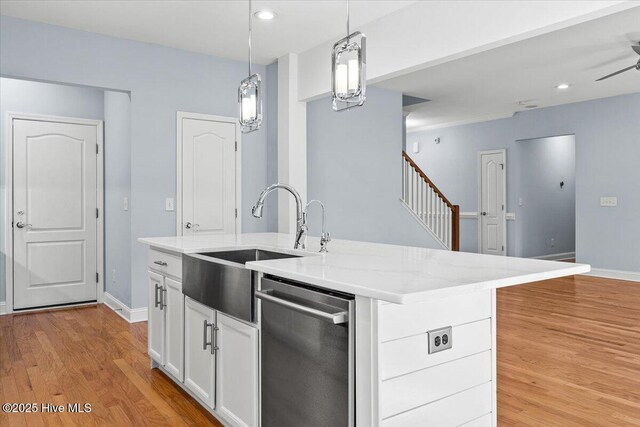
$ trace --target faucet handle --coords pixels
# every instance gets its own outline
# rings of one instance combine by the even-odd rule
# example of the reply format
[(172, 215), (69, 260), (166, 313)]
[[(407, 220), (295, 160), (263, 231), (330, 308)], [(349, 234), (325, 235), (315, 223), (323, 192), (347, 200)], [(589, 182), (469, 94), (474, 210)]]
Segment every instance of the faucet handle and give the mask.
[(320, 253), (326, 253), (328, 252), (327, 245), (329, 241), (331, 241), (330, 233), (329, 232), (325, 232), (321, 234), (320, 243), (321, 248), (320, 249)]

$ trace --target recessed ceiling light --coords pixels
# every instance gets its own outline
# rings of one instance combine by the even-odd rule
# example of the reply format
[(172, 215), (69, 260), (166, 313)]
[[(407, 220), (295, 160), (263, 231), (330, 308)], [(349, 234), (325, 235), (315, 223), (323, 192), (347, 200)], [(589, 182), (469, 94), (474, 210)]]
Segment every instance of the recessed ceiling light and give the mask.
[(556, 86), (556, 88), (560, 90), (564, 90), (569, 88), (570, 85), (566, 83), (563, 83)]
[(263, 11), (258, 11), (254, 13), (255, 17), (261, 20), (271, 20), (275, 18), (276, 16), (277, 15), (273, 12), (268, 10), (261, 10)]

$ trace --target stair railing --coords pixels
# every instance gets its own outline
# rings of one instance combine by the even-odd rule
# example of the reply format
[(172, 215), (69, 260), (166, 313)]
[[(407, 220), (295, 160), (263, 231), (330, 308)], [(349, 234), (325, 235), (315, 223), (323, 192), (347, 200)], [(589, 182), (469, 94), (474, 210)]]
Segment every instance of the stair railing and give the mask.
[(440, 241), (447, 248), (454, 251), (459, 251), (460, 229), (459, 223), (460, 209), (459, 205), (453, 205), (436, 186), (407, 154), (403, 150), (403, 188), (402, 199), (407, 206)]

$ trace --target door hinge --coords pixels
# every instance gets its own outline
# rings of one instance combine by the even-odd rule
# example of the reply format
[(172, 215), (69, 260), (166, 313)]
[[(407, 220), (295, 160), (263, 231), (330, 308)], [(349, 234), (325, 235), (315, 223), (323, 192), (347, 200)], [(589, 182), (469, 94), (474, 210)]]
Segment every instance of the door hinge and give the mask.
[(503, 203), (502, 205), (502, 211), (506, 210), (505, 209), (505, 207)]
[(235, 218), (239, 217), (238, 216), (238, 211), (236, 207), (235, 212)]
[(504, 253), (505, 248), (503, 244), (502, 246), (502, 250)]
[(504, 170), (504, 164), (502, 163), (500, 163), (501, 169)]
[(96, 208), (96, 218), (99, 218), (99, 208)]
[(96, 283), (99, 283), (99, 274), (100, 273), (96, 272)]
[(100, 153), (99, 152), (99, 144), (96, 144), (96, 154)]
[(238, 149), (238, 143), (239, 142), (235, 141), (235, 150), (237, 153)]

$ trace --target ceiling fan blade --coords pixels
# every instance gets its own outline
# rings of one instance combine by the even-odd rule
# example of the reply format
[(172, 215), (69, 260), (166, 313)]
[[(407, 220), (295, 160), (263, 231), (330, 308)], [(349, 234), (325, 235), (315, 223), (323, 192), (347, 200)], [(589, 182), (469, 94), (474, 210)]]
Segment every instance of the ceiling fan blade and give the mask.
[(633, 45), (632, 48), (639, 56), (640, 54), (640, 45)]
[(599, 81), (607, 79), (614, 76), (632, 69), (634, 69), (637, 67), (636, 65), (632, 65), (632, 66), (620, 70), (608, 75), (596, 80), (597, 81)]

